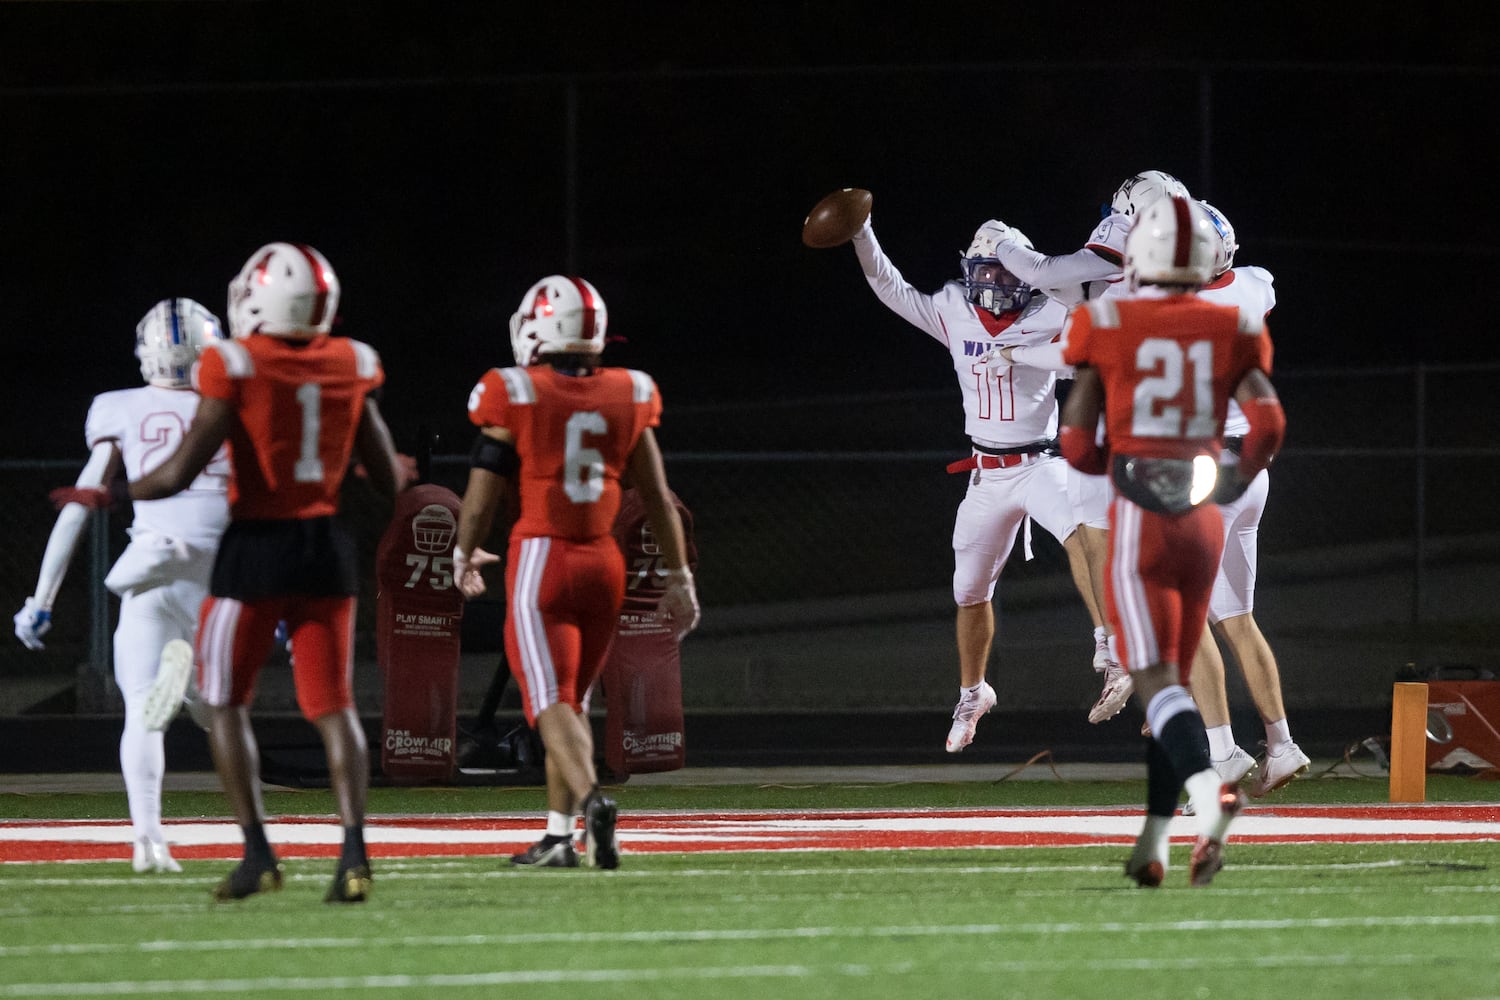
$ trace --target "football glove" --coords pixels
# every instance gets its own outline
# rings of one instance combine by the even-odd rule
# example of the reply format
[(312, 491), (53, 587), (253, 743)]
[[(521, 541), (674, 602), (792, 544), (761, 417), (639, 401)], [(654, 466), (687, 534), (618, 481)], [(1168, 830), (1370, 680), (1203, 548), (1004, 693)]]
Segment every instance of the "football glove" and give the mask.
[(29, 650), (43, 650), (44, 645), (40, 638), (52, 628), (51, 611), (37, 604), (34, 598), (29, 597), (21, 610), (14, 615), (15, 633), (20, 640)]
[(696, 628), (700, 621), (701, 613), (692, 572), (688, 567), (666, 570), (665, 590), (659, 606), (671, 616), (676, 630), (676, 637), (679, 641)]

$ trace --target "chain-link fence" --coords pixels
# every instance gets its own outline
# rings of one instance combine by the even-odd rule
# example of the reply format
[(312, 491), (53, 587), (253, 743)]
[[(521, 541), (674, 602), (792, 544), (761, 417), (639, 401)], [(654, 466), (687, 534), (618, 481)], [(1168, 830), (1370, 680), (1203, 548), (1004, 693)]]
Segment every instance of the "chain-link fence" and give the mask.
[[(947, 701), (954, 676), (951, 636), (951, 526), (965, 478), (944, 473), (945, 462), (965, 454), (955, 393), (936, 392), (668, 409), (662, 432), (670, 481), (694, 513), (704, 625), (683, 652), (689, 705), (818, 708), (923, 706)], [(1467, 664), (1500, 672), (1500, 536), (1492, 520), (1500, 490), (1500, 457), (1493, 411), (1480, 402), (1500, 365), (1279, 373), (1276, 380), (1290, 419), (1287, 446), (1276, 462), (1261, 541), (1262, 565), (1257, 616), (1280, 657), (1289, 700), (1329, 706), (1378, 704), (1404, 664)], [(95, 517), (104, 534), (85, 535), (58, 600), (46, 651), (29, 652), (13, 639), (0, 645), (2, 713), (86, 708), (108, 684), (109, 633), (118, 603), (102, 590), (102, 573), (124, 545), (125, 515), (119, 512)], [(1001, 633), (995, 653), (1015, 705), (1073, 705), (1092, 696), (1094, 680), (1084, 670), (1088, 624), (1059, 546), (1039, 528), (1032, 535), (1033, 560), (1015, 554), (1000, 585)], [(73, 480), (78, 460), (0, 462), (0, 601), (14, 612), (31, 592), (53, 518), (46, 491)], [(377, 507), (356, 483), (345, 499), (367, 557), (378, 541)], [(434, 458), (432, 479), (461, 492), (467, 459), (453, 454)], [(363, 666), (373, 659), (372, 592), (362, 595), (357, 654)], [(59, 679), (81, 678), (74, 698), (58, 698)]]

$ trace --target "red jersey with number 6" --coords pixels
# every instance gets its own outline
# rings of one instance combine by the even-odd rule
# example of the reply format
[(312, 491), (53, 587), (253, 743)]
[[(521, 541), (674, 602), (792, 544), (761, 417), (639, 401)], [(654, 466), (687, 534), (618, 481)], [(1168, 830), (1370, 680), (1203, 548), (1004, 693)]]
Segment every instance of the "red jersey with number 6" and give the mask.
[(233, 520), (303, 519), (333, 515), (337, 510), (339, 489), (351, 458), (365, 397), (385, 381), (378, 354), (368, 345), (348, 338), (323, 336), (301, 341), (257, 334), (242, 339), (213, 342), (204, 349), (193, 372), (193, 386), (202, 396), (227, 400), (239, 415), (229, 437), (233, 475), (228, 490)]
[(1072, 312), (1064, 329), (1063, 359), (1070, 365), (1091, 365), (1098, 370), (1104, 390), (1107, 443), (1111, 453), (1151, 458), (1191, 458), (1202, 453), (1217, 456), (1228, 401), (1245, 375), (1254, 368), (1270, 373), (1272, 347), (1263, 316), (1232, 307), (1213, 304), (1189, 294), (1164, 297), (1094, 300)]
[(654, 382), (646, 373), (630, 369), (601, 367), (588, 374), (569, 375), (544, 364), (526, 368), (512, 367), (487, 371), (470, 394), (467, 412), (477, 426), (509, 429), (521, 462), (517, 475), (521, 514), (512, 530), (512, 538), (549, 537), (585, 542), (609, 535), (620, 504), (620, 478), (644, 428), (658, 426), (663, 405)]

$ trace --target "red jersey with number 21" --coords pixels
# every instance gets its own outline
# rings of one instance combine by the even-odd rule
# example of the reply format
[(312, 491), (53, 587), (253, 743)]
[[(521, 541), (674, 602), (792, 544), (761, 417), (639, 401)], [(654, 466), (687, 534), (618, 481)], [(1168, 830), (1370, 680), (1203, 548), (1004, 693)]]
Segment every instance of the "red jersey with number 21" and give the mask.
[(1191, 458), (1202, 453), (1217, 456), (1228, 402), (1243, 377), (1254, 368), (1270, 374), (1272, 347), (1263, 316), (1246, 313), (1233, 306), (1215, 305), (1189, 294), (1164, 297), (1095, 300), (1073, 311), (1064, 330), (1063, 360), (1071, 365), (1091, 365), (1098, 370), (1104, 390), (1107, 439), (1110, 453), (1153, 458)]
[(643, 429), (659, 425), (662, 403), (654, 382), (647, 373), (623, 368), (601, 367), (586, 375), (567, 375), (545, 364), (524, 368), (490, 369), (470, 393), (468, 408), (471, 421), (481, 427), (505, 428), (511, 432), (520, 461), (519, 476), (520, 517), (512, 530), (512, 538), (551, 537), (583, 542), (609, 535), (620, 504), (620, 479)]
[(300, 519), (329, 516), (337, 512), (339, 490), (351, 457), (365, 397), (385, 381), (378, 354), (365, 343), (342, 337), (321, 336), (305, 341), (255, 334), (242, 339), (214, 342), (205, 347), (193, 372), (193, 386), (203, 397), (227, 400), (239, 416), (229, 435), (232, 478), (228, 489), (232, 519)]

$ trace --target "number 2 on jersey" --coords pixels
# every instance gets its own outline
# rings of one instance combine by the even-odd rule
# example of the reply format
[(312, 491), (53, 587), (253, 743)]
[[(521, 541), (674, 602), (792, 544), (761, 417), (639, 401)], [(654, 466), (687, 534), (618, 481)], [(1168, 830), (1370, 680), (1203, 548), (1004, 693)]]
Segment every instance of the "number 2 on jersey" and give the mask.
[[(1136, 387), (1133, 401), (1132, 434), (1139, 437), (1204, 438), (1213, 436), (1217, 428), (1212, 395), (1213, 363), (1213, 344), (1209, 341), (1195, 341), (1184, 347), (1178, 341), (1159, 338), (1148, 338), (1141, 343), (1136, 352), (1136, 369), (1143, 375)], [(1184, 386), (1190, 389), (1189, 398), (1184, 398)]]

